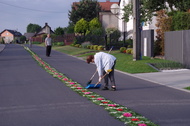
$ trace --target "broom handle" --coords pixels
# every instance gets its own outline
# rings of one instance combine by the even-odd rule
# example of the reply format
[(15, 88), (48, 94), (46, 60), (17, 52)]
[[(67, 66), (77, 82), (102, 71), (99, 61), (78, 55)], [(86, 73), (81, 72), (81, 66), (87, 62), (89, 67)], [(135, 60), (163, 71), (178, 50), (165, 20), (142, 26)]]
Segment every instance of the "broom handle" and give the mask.
[(94, 74), (93, 74), (90, 80), (92, 80), (97, 72), (97, 68)]
[(108, 53), (110, 53), (112, 51), (113, 47), (114, 46), (112, 46), (109, 51)]
[[(107, 74), (107, 73), (103, 75), (105, 76), (101, 77), (101, 81)], [(97, 87), (95, 86), (99, 84), (99, 80), (95, 85), (94, 87)]]

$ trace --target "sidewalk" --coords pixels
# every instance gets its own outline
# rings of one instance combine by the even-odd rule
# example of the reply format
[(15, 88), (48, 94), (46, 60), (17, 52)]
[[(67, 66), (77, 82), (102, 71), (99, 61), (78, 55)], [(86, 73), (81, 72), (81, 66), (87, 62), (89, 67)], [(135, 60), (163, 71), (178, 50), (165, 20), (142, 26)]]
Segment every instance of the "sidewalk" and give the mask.
[(180, 70), (170, 70), (162, 72), (150, 73), (146, 73), (134, 74), (134, 76), (142, 79), (145, 80), (156, 83), (170, 87), (181, 90), (185, 91), (190, 92), (189, 90), (183, 89), (190, 86), (190, 70), (188, 69), (182, 69)]
[(0, 52), (2, 52), (4, 50), (5, 46), (4, 44), (0, 44)]

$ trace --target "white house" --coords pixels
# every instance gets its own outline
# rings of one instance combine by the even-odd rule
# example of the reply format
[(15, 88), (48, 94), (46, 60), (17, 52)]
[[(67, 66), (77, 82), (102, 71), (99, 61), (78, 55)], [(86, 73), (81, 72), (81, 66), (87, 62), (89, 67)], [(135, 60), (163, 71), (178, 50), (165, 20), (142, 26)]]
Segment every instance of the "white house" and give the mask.
[[(131, 2), (133, 0), (119, 0), (119, 6), (120, 10), (119, 8), (118, 18), (119, 22), (118, 20), (118, 29), (122, 32), (126, 32), (127, 34), (127, 39), (132, 38), (133, 32), (133, 20), (131, 16), (129, 22), (125, 22), (122, 18), (124, 13), (123, 9), (124, 7), (125, 6)], [(156, 21), (156, 17), (153, 17), (152, 22), (151, 24), (146, 23), (142, 23), (143, 25), (142, 30), (150, 30), (150, 29), (154, 30), (154, 39), (156, 35), (156, 31), (157, 27), (155, 25)]]

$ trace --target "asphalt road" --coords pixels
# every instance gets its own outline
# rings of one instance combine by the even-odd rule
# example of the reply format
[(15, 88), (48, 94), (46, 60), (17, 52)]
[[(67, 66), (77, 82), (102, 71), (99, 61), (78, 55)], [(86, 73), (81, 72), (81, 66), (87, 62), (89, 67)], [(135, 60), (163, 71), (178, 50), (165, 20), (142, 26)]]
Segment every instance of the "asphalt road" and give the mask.
[[(107, 114), (103, 108), (94, 104), (72, 91), (58, 80), (54, 78), (43, 70), (31, 57), (29, 53), (22, 47), (18, 45), (7, 45), (3, 52), (0, 53), (0, 98), (0, 126), (77, 126), (120, 126), (125, 125)], [(124, 73), (119, 72), (115, 72), (115, 76), (118, 91), (103, 91), (95, 89), (91, 90), (119, 104), (123, 105), (144, 116), (161, 126), (188, 126), (190, 123), (190, 93), (172, 88), (166, 86), (140, 79)], [(84, 86), (96, 69), (94, 64), (88, 64), (84, 61), (79, 59), (56, 51), (52, 51), (51, 57), (45, 57), (45, 48), (41, 47), (33, 46), (32, 50), (36, 53), (45, 61), (53, 67)], [(93, 79), (93, 83), (97, 82), (98, 78), (97, 76)]]

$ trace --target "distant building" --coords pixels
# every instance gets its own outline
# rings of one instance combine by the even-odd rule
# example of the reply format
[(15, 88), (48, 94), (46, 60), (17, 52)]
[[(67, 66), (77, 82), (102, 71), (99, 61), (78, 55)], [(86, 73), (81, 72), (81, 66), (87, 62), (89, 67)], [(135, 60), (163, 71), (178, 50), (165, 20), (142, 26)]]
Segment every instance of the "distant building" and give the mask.
[(19, 42), (20, 42), (20, 37), (23, 35), (21, 33), (15, 30), (12, 30), (6, 29), (0, 33), (1, 38), (3, 39), (5, 43)]
[(34, 36), (35, 36), (36, 33), (24, 33), (24, 35), (28, 41), (30, 39)]
[[(103, 28), (105, 29), (110, 28), (117, 28), (118, 30), (118, 20), (116, 16), (112, 14), (110, 9), (111, 5), (115, 3), (118, 4), (120, 3), (118, 2), (110, 2), (110, 0), (106, 0), (106, 2), (99, 2), (100, 8), (101, 6), (101, 11), (99, 13), (99, 19), (101, 23)], [(78, 8), (75, 6), (81, 2), (73, 2), (73, 8), (74, 6), (76, 10)]]
[[(120, 10), (119, 8), (118, 21), (119, 19), (118, 24), (119, 22), (118, 27), (118, 29), (122, 32), (126, 32), (127, 34), (127, 39), (132, 38), (133, 36), (133, 19), (131, 16), (128, 22), (125, 22), (123, 18), (124, 10), (123, 12), (124, 7), (132, 2), (131, 0), (119, 0), (119, 5), (118, 3)], [(155, 25), (157, 21), (156, 22), (156, 17), (154, 17), (156, 16), (152, 17), (152, 22), (150, 24), (142, 22), (141, 21), (142, 30), (154, 30), (154, 39), (156, 35), (157, 35), (156, 32), (157, 27)]]
[(49, 23), (45, 23), (45, 26), (37, 33), (34, 35), (37, 37), (43, 36), (45, 34), (54, 34), (54, 33), (51, 29), (51, 27), (47, 24)]
[(110, 0), (106, 0), (106, 2), (99, 2), (99, 3), (101, 7), (101, 12), (99, 12), (99, 19), (104, 29), (110, 28), (114, 28), (118, 29), (118, 18), (113, 14), (112, 14), (110, 9), (112, 4), (119, 4), (119, 2), (110, 2)]

